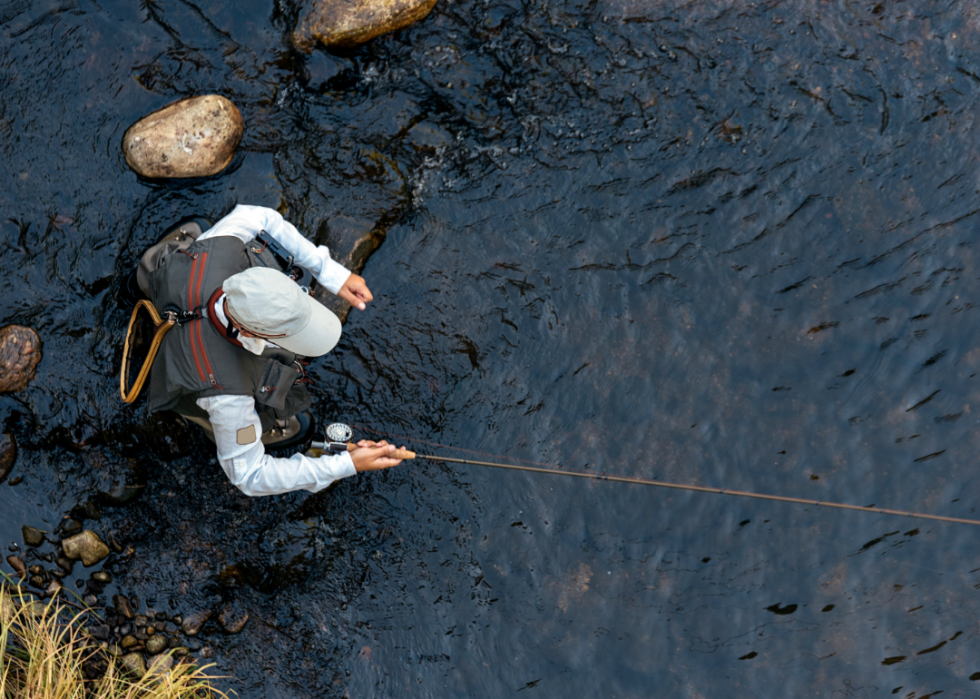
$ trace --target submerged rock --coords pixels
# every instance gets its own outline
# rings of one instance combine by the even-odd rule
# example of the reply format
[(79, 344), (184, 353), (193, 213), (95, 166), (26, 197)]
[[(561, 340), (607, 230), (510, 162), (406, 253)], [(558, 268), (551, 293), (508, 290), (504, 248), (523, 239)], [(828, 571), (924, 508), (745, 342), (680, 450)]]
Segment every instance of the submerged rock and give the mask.
[(224, 631), (229, 634), (237, 634), (242, 630), (250, 616), (235, 604), (229, 604), (222, 609), (218, 616), (218, 621)]
[(65, 540), (62, 543), (67, 559), (81, 559), (84, 566), (91, 566), (106, 558), (109, 554), (109, 548), (98, 535), (88, 529)]
[(39, 335), (33, 329), (16, 325), (7, 325), (0, 329), (0, 392), (16, 392), (24, 389), (33, 378), (37, 366), (41, 359), (41, 341)]
[(317, 39), (325, 46), (351, 46), (365, 42), (380, 35), (403, 28), (426, 17), (435, 6), (437, 0), (360, 0), (356, 2), (349, 0), (312, 0), (311, 5), (303, 12), (293, 35), (294, 45), (302, 51), (311, 52)]
[(44, 532), (32, 527), (26, 525), (22, 527), (22, 533), (23, 539), (26, 545), (34, 547), (39, 546), (44, 542)]
[(26, 565), (22, 559), (15, 555), (11, 555), (6, 558), (8, 564), (13, 568), (18, 577), (22, 578), (27, 575), (27, 569)]
[(212, 610), (205, 610), (187, 616), (183, 621), (181, 628), (184, 634), (190, 636), (194, 636), (199, 633), (204, 623), (212, 616)]
[(147, 653), (151, 655), (156, 655), (166, 650), (169, 646), (169, 642), (168, 638), (162, 635), (153, 635), (146, 641), (145, 645)]
[(184, 178), (209, 176), (220, 172), (230, 163), (244, 132), (244, 124), (240, 112), (230, 100), (218, 95), (205, 95), (180, 100), (143, 118), (129, 128), (124, 135), (123, 148), (127, 163), (139, 175), (149, 178)]
[(145, 489), (143, 486), (121, 485), (113, 488), (103, 495), (103, 500), (107, 505), (114, 506), (122, 506), (137, 499), (142, 494)]
[(12, 470), (16, 459), (17, 451), (16, 442), (12, 434), (7, 433), (0, 435), (0, 483), (3, 482)]

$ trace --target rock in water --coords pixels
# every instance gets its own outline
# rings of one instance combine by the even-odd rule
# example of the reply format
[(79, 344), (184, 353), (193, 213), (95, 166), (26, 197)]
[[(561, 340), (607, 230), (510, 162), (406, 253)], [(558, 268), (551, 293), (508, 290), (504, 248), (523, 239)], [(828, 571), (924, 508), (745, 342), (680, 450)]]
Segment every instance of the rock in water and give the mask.
[(239, 111), (231, 101), (218, 95), (205, 95), (180, 100), (141, 119), (126, 131), (123, 142), (124, 155), (129, 166), (139, 175), (149, 178), (183, 178), (208, 176), (220, 172), (230, 163), (244, 132), (244, 123)]
[(85, 566), (91, 566), (106, 558), (109, 554), (109, 548), (98, 535), (88, 529), (79, 534), (64, 540), (62, 544), (66, 556), (70, 559), (81, 559)]
[(7, 556), (7, 562), (14, 570), (18, 577), (22, 578), (26, 577), (27, 573), (26, 565), (22, 559), (15, 555)]
[(181, 628), (184, 634), (188, 636), (193, 636), (198, 634), (202, 626), (212, 614), (211, 610), (206, 610), (189, 615), (184, 619)]
[(435, 0), (312, 0), (312, 4), (303, 13), (293, 35), (294, 45), (302, 51), (311, 52), (316, 39), (326, 46), (351, 46), (365, 42), (382, 34), (403, 28), (426, 17), (436, 4)]
[(121, 663), (124, 669), (128, 671), (138, 679), (141, 679), (146, 673), (146, 666), (143, 657), (140, 653), (129, 653), (121, 658)]
[(152, 674), (163, 675), (167, 673), (173, 666), (174, 662), (173, 656), (169, 654), (161, 656), (158, 656), (152, 660), (148, 672)]
[(220, 611), (218, 618), (219, 623), (224, 631), (229, 634), (237, 634), (242, 630), (250, 616), (235, 604), (229, 604)]
[(0, 329), (0, 392), (16, 392), (24, 389), (33, 378), (37, 366), (41, 358), (41, 340), (37, 333), (32, 329), (16, 325), (7, 325)]
[(160, 635), (153, 635), (145, 643), (147, 653), (151, 655), (156, 655), (162, 652), (168, 648), (169, 642), (167, 637)]
[(40, 546), (44, 541), (44, 533), (34, 527), (26, 526), (26, 525), (22, 527), (22, 533), (23, 539), (26, 545), (34, 547)]
[(0, 435), (0, 483), (3, 482), (12, 470), (16, 459), (17, 450), (15, 441), (13, 435), (7, 433)]
[(134, 616), (129, 600), (124, 595), (114, 595), (112, 599), (114, 607), (118, 615), (126, 619), (132, 620)]

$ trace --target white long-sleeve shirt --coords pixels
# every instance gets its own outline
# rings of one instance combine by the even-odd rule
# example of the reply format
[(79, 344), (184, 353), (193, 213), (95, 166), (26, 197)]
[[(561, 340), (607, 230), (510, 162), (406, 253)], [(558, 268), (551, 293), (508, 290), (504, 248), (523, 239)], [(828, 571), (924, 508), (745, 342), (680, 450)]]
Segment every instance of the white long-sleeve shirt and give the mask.
[[(262, 429), (252, 396), (228, 395), (199, 398), (195, 403), (207, 412), (213, 428), (219, 463), (231, 482), (249, 496), (273, 495), (298, 490), (318, 492), (337, 480), (355, 474), (355, 469), (349, 453), (311, 458), (299, 453), (287, 458), (277, 458), (267, 454), (260, 438)], [(331, 258), (329, 250), (324, 246), (315, 247), (277, 212), (265, 207), (238, 205), (230, 214), (219, 221), (197, 240), (202, 240), (222, 235), (233, 235), (248, 244), (264, 229), (293, 255), (295, 263), (310, 270), (321, 284), (334, 293), (338, 292), (350, 275), (349, 271)], [(254, 427), (255, 442), (244, 445), (237, 444), (239, 431), (250, 427)], [(255, 354), (261, 354), (265, 342), (243, 345)], [(228, 321), (219, 312), (218, 319), (227, 326)]]

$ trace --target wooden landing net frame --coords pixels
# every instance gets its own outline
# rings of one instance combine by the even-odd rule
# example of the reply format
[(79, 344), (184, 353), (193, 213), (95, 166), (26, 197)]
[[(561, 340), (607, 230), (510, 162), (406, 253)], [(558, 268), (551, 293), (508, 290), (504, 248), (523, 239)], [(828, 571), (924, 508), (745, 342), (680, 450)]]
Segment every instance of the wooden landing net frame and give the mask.
[[(132, 313), (126, 334), (120, 376), (120, 390), (123, 401), (128, 404), (134, 402), (139, 395), (147, 379), (154, 360), (164, 336), (176, 323), (176, 319), (168, 315), (167, 319), (162, 318), (153, 304), (145, 299), (138, 302)], [(135, 344), (133, 335), (141, 309), (145, 309), (154, 325), (153, 336), (146, 358), (133, 385), (127, 390), (126, 381), (132, 359), (131, 352)]]

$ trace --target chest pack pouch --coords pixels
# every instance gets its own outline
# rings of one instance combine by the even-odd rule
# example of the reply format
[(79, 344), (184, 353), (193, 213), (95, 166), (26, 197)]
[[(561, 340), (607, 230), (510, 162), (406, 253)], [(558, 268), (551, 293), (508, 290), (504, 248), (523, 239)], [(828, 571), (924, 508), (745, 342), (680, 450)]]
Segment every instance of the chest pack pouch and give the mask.
[(283, 272), (297, 283), (304, 292), (312, 295), (314, 286), (316, 282), (313, 274), (309, 270), (294, 263), (294, 256), (269, 234), (263, 229), (249, 245), (253, 253), (260, 256), (262, 252), (271, 253), (279, 267)]

